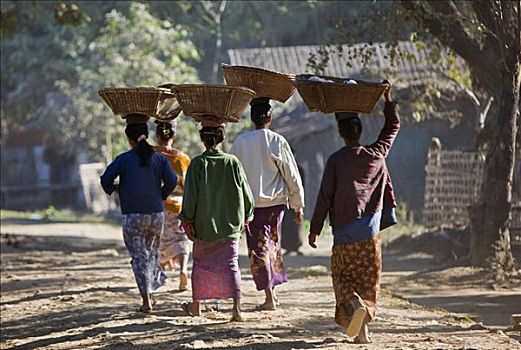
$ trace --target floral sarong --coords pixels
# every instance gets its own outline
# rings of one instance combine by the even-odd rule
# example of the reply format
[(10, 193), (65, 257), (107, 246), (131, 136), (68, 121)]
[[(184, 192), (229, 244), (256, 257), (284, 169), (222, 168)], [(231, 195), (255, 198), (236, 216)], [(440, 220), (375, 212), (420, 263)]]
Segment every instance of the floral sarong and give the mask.
[(160, 264), (164, 269), (169, 262), (173, 261), (176, 265), (174, 266), (170, 266), (171, 270), (177, 268), (180, 264), (179, 260), (182, 255), (188, 255), (190, 252), (190, 242), (187, 236), (180, 228), (180, 221), (175, 213), (169, 210), (165, 210), (165, 218), (163, 234), (161, 236), (159, 248)]
[(163, 227), (164, 216), (162, 211), (158, 213), (144, 214), (135, 213), (123, 215), (123, 220), (122, 220), (124, 243), (131, 256), (131, 262), (132, 268), (139, 291), (141, 295), (149, 294), (164, 284), (166, 280), (166, 275), (159, 266), (158, 251), (159, 242)]
[(241, 293), (241, 277), (238, 260), (238, 241), (216, 242), (207, 243), (200, 240), (195, 240), (193, 247), (192, 288), (193, 301), (200, 301), (218, 299), (239, 298)]
[(280, 205), (276, 206), (263, 208), (255, 208), (254, 215), (254, 219), (249, 225), (249, 232), (247, 235), (247, 242), (249, 253), (249, 258), (251, 270), (256, 287), (259, 291), (268, 288), (272, 288), (283, 283), (287, 282), (287, 276), (283, 264), (281, 249), (281, 226), (284, 214), (285, 205)]
[(344, 327), (348, 326), (353, 313), (351, 302), (357, 299), (363, 303), (366, 307), (368, 312), (366, 317), (368, 321), (372, 321), (375, 315), (380, 288), (381, 269), (382, 265), (381, 252), (381, 244), (379, 235), (371, 239), (354, 243), (349, 243), (334, 245), (331, 260), (331, 264), (333, 284), (336, 300), (336, 306), (335, 319), (336, 323)]

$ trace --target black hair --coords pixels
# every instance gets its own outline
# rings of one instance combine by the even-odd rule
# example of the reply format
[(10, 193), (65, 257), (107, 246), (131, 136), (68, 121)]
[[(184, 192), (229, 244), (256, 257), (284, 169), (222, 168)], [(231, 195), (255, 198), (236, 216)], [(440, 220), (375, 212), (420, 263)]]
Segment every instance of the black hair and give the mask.
[(258, 127), (262, 127), (268, 123), (271, 117), (271, 115), (269, 112), (269, 111), (264, 112), (254, 113), (253, 108), (251, 114), (251, 119), (256, 126)]
[(262, 97), (254, 99), (250, 102), (251, 107), (251, 111), (250, 115), (252, 120), (257, 127), (262, 127), (268, 123), (271, 117), (270, 111), (271, 107), (269, 103), (269, 98)]
[(199, 132), (200, 133), (200, 137), (205, 146), (210, 149), (214, 148), (224, 140), (225, 131), (223, 126), (213, 127), (209, 127), (207, 126), (202, 128)]
[(359, 141), (362, 133), (362, 125), (361, 121), (359, 117), (350, 117), (352, 118), (341, 119), (337, 121), (338, 129), (339, 133), (341, 137), (350, 141), (357, 142)]
[(167, 141), (174, 137), (175, 133), (175, 130), (170, 122), (163, 122), (159, 121), (155, 123), (157, 124), (156, 128), (156, 133), (161, 140), (166, 141)]
[(133, 140), (136, 144), (136, 150), (140, 159), (140, 166), (144, 167), (149, 165), (151, 156), (155, 152), (150, 145), (146, 140), (148, 136), (148, 127), (146, 123), (138, 123), (136, 124), (127, 124), (125, 129), (125, 133), (129, 139)]

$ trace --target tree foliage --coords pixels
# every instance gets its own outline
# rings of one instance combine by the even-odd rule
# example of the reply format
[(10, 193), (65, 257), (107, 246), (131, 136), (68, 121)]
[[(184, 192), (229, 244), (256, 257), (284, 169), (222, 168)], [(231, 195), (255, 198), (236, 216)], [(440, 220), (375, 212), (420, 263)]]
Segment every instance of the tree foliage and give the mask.
[[(342, 18), (350, 14), (361, 14), (368, 5), (367, 1), (350, 1), (348, 7), (345, 1), (319, 1), (308, 0), (304, 1), (227, 1), (224, 7), (220, 7), (225, 1), (182, 1), (176, 2), (150, 1), (151, 10), (162, 18), (174, 18), (191, 29), (195, 43), (204, 58), (196, 65), (201, 79), (206, 82), (222, 82), (222, 76), (215, 76), (214, 67), (224, 61), (228, 61), (227, 49), (234, 48), (263, 47), (318, 44), (323, 41), (326, 36), (335, 32), (326, 20), (329, 18)], [(215, 45), (218, 40), (222, 41), (220, 45)]]
[[(195, 67), (200, 81), (221, 83), (219, 64), (228, 60), (226, 50), (230, 48), (306, 44), (317, 44), (331, 29), (322, 20), (333, 16), (341, 17), (367, 7), (367, 2), (351, 2), (349, 7), (342, 1), (150, 1), (145, 5), (122, 1), (54, 1), (40, 2), (18, 1), (1, 1), (2, 39), (2, 132), (36, 122), (46, 127), (52, 133), (50, 139), (60, 151), (73, 153), (78, 147), (96, 150), (93, 154), (102, 154), (97, 150), (113, 141), (116, 152), (126, 146), (121, 134), (122, 121), (112, 116), (95, 92), (103, 86), (121, 86), (154, 85), (166, 82), (180, 83), (198, 81), (196, 73), (191, 67)], [(200, 151), (197, 129), (191, 120), (181, 117), (179, 129), (179, 146), (192, 155)], [(249, 123), (242, 122), (228, 127), (228, 140), (232, 140), (237, 133)]]
[[(26, 23), (11, 37), (2, 37), (2, 118), (7, 127), (24, 126), (31, 122), (40, 122), (49, 132), (49, 142), (64, 152), (73, 152), (80, 147), (98, 151), (108, 140), (114, 138), (115, 151), (119, 151), (126, 147), (122, 132), (122, 121), (115, 117), (99, 98), (96, 91), (105, 86), (154, 86), (168, 82), (184, 83), (197, 81), (197, 74), (191, 63), (199, 58), (197, 50), (190, 40), (186, 27), (153, 17), (146, 5), (132, 2), (124, 12), (113, 9), (94, 18), (99, 27), (83, 22), (75, 27), (54, 25), (51, 19), (52, 12), (48, 11), (38, 16), (38, 23)], [(181, 138), (188, 148), (197, 144), (194, 138)], [(91, 9), (87, 5), (83, 11)], [(30, 13), (32, 9), (25, 9)]]

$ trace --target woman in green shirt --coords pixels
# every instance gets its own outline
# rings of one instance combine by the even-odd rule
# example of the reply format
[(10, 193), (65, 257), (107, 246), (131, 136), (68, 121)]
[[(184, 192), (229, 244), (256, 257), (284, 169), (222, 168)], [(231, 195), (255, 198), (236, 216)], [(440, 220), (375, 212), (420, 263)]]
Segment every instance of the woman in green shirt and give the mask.
[(204, 153), (194, 158), (190, 164), (186, 176), (182, 210), (179, 216), (188, 235), (193, 241), (192, 296), (194, 302), (182, 304), (183, 310), (191, 316), (199, 316), (201, 312), (200, 303), (205, 300), (224, 299), (232, 298), (234, 302), (232, 321), (242, 321), (240, 306), (241, 279), (238, 261), (238, 243), (242, 230), (253, 218), (254, 200), (240, 161), (235, 157), (216, 148), (224, 139), (225, 132), (224, 125), (210, 120), (203, 122), (203, 127), (200, 131), (200, 137), (206, 148)]

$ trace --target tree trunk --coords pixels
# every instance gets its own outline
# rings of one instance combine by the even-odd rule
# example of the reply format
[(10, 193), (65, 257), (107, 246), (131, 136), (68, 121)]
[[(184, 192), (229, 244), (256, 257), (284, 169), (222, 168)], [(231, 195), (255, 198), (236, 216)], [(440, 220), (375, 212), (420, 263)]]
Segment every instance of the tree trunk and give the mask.
[(470, 212), (471, 227), (470, 257), (472, 265), (492, 267), (499, 272), (503, 271), (508, 272), (514, 269), (514, 261), (511, 251), (509, 228), (512, 199), (512, 193), (513, 173), (515, 157), (517, 126), (517, 120), (519, 113), (519, 106), (521, 77), (519, 62), (517, 62), (507, 77), (503, 79), (502, 89), (496, 100), (499, 104), (497, 119), (498, 120), (496, 138), (489, 141), (484, 170), (480, 201)]
[(214, 85), (218, 83), (218, 77), (220, 65), (221, 52), (222, 46), (222, 27), (220, 19), (217, 24), (216, 22), (217, 27), (214, 58), (213, 56), (212, 75), (211, 81)]
[(225, 0), (221, 0), (218, 8), (214, 14), (214, 19), (216, 27), (216, 33), (215, 50), (213, 60), (211, 81), (214, 85), (218, 83), (219, 70), (220, 66), (221, 55), (222, 45), (222, 35), (223, 37), (222, 28), (222, 17), (226, 9), (227, 1)]

